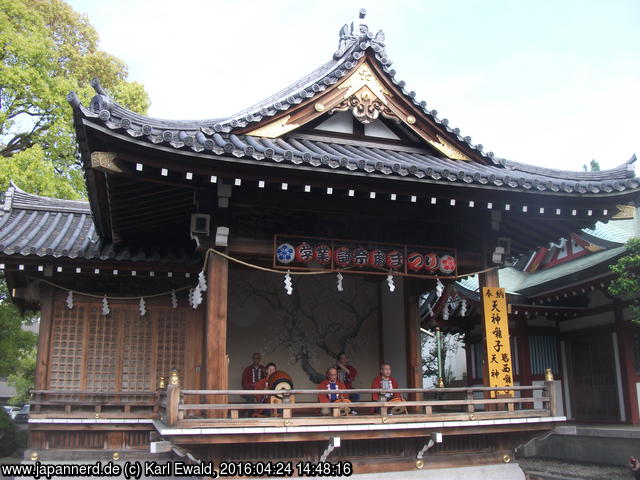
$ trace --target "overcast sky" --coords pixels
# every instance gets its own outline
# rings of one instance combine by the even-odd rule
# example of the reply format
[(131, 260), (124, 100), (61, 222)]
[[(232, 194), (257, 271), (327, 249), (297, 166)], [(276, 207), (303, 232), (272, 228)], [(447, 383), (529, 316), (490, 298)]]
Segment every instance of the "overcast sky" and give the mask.
[(363, 1), (207, 1), (69, 0), (75, 9), (87, 14), (99, 33), (103, 49), (123, 59), (129, 65), (130, 79), (143, 83), (151, 98), (151, 116), (179, 119), (213, 118), (235, 113), (288, 85), (330, 59), (338, 44), (338, 28), (355, 18), (360, 7), (367, 8), (366, 22), (372, 30), (384, 30), (388, 52), (398, 76), (441, 117), (498, 156), (537, 165), (576, 170), (596, 158), (604, 169), (617, 166), (640, 150), (640, 0), (551, 0)]

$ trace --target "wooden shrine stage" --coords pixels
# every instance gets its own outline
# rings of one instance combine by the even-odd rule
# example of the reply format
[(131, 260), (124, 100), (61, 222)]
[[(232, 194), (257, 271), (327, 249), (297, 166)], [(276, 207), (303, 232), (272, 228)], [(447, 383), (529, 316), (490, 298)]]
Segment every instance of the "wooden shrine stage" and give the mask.
[[(132, 449), (131, 434), (138, 431), (138, 450), (145, 448), (141, 437), (145, 435), (190, 449), (202, 457), (234, 459), (234, 447), (253, 446), (252, 460), (282, 458), (278, 450), (301, 452), (291, 457), (318, 461), (323, 450), (338, 436), (346, 448), (336, 449), (342, 456), (330, 455), (330, 461), (347, 460), (360, 463), (359, 472), (414, 468), (422, 457), (421, 449), (431, 442), (430, 469), (450, 464), (469, 465), (510, 461), (515, 447), (567, 420), (556, 414), (556, 399), (551, 382), (541, 386), (512, 386), (513, 397), (490, 398), (490, 391), (499, 389), (486, 387), (427, 389), (396, 389), (408, 400), (383, 402), (317, 403), (318, 390), (289, 390), (290, 395), (295, 396), (296, 403), (215, 403), (216, 399), (257, 394), (252, 390), (183, 390), (177, 385), (169, 385), (166, 390), (155, 392), (72, 392), (35, 391), (34, 411), (29, 421), (32, 446), (36, 450), (56, 447), (50, 435), (64, 430), (69, 439), (75, 434), (86, 438), (103, 438), (104, 446), (94, 439), (94, 448), (111, 450)], [(397, 450), (392, 456), (395, 466), (374, 464), (393, 448), (409, 452), (398, 457)], [(355, 389), (347, 392), (365, 395), (385, 390)], [(346, 405), (358, 413), (345, 415), (341, 408)], [(281, 395), (283, 390), (268, 390), (259, 393)], [(320, 408), (329, 408), (329, 415), (320, 415)], [(251, 417), (254, 411), (262, 411), (262, 417)], [(366, 446), (367, 452), (360, 452), (357, 445)], [(376, 439), (384, 451), (376, 451)]]

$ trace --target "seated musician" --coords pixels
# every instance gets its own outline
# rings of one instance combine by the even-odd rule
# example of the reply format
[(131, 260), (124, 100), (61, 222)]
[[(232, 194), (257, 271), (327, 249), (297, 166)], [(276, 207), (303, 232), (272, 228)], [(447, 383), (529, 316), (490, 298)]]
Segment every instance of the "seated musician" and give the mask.
[[(277, 369), (275, 363), (271, 362), (266, 365), (265, 370), (265, 376), (256, 382), (255, 381), (254, 388), (256, 390), (269, 390), (269, 378)], [(256, 403), (266, 403), (270, 400), (268, 395), (256, 395), (255, 397)], [(264, 410), (256, 410), (252, 416), (257, 417), (263, 416)]]
[[(337, 371), (335, 367), (330, 367), (326, 372), (326, 379), (321, 382), (318, 386), (318, 390), (324, 390), (328, 391), (335, 390), (345, 390), (347, 386), (338, 379)], [(319, 394), (318, 397), (319, 402), (324, 403), (331, 403), (339, 400), (342, 401), (347, 400), (347, 396), (343, 394), (331, 393)], [(329, 415), (332, 411), (328, 408), (321, 408), (321, 415)]]
[[(391, 376), (391, 365), (388, 363), (382, 363), (380, 367), (380, 375), (374, 378), (371, 385), (371, 389), (394, 389), (399, 388), (399, 384), (395, 378)], [(390, 401), (394, 399), (402, 400), (400, 393), (389, 392), (385, 393), (372, 393), (372, 401)]]
[[(242, 389), (247, 390), (251, 390), (255, 389), (255, 384), (259, 381), (267, 376), (265, 366), (261, 365), (261, 354), (255, 351), (252, 355), (252, 363), (243, 370), (242, 377)], [(243, 397), (247, 403), (251, 403), (255, 400), (253, 395), (243, 395)]]
[[(345, 384), (347, 389), (353, 389), (353, 383), (357, 375), (357, 371), (356, 368), (348, 364), (349, 360), (345, 352), (340, 352), (337, 356), (337, 362), (336, 367), (338, 378), (338, 380)], [(349, 394), (349, 399), (355, 402), (359, 401), (360, 397), (359, 393)]]

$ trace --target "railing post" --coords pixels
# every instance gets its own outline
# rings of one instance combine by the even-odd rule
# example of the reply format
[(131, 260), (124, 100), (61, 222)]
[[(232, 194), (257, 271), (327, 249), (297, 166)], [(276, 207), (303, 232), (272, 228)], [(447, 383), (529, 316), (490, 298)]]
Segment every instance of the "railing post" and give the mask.
[(549, 397), (548, 406), (549, 411), (549, 415), (553, 417), (557, 416), (557, 400), (556, 391), (554, 387), (554, 381), (545, 380), (545, 389), (544, 394)]
[(177, 372), (173, 369), (171, 376), (170, 383), (167, 388), (166, 421), (167, 425), (172, 426), (177, 425), (179, 417), (180, 391), (180, 387)]
[(467, 412), (472, 413), (476, 410), (475, 409), (473, 402), (474, 398), (473, 391), (469, 389), (466, 393), (466, 398), (468, 402), (467, 407)]

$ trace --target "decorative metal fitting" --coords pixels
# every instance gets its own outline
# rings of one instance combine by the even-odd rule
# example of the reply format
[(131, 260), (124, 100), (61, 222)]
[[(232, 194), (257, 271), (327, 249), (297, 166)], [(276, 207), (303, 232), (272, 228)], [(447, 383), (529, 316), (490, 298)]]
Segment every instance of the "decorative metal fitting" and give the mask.
[(112, 458), (114, 461), (118, 461), (120, 459), (120, 455), (119, 452), (115, 452), (112, 454)]
[(502, 459), (504, 463), (510, 463), (512, 459), (510, 455), (506, 454), (504, 455), (503, 455)]
[(164, 376), (160, 376), (159, 385), (159, 389), (165, 389), (166, 387), (166, 381)]
[(545, 371), (545, 381), (554, 381), (554, 376), (550, 368), (546, 368)]
[(417, 469), (422, 469), (424, 466), (424, 461), (422, 460), (417, 460), (415, 465)]
[(171, 384), (169, 385), (179, 385), (179, 378), (177, 370), (175, 368), (171, 370), (170, 379), (169, 383)]
[(31, 453), (30, 457), (31, 461), (37, 461), (39, 457), (39, 454), (35, 451)]

